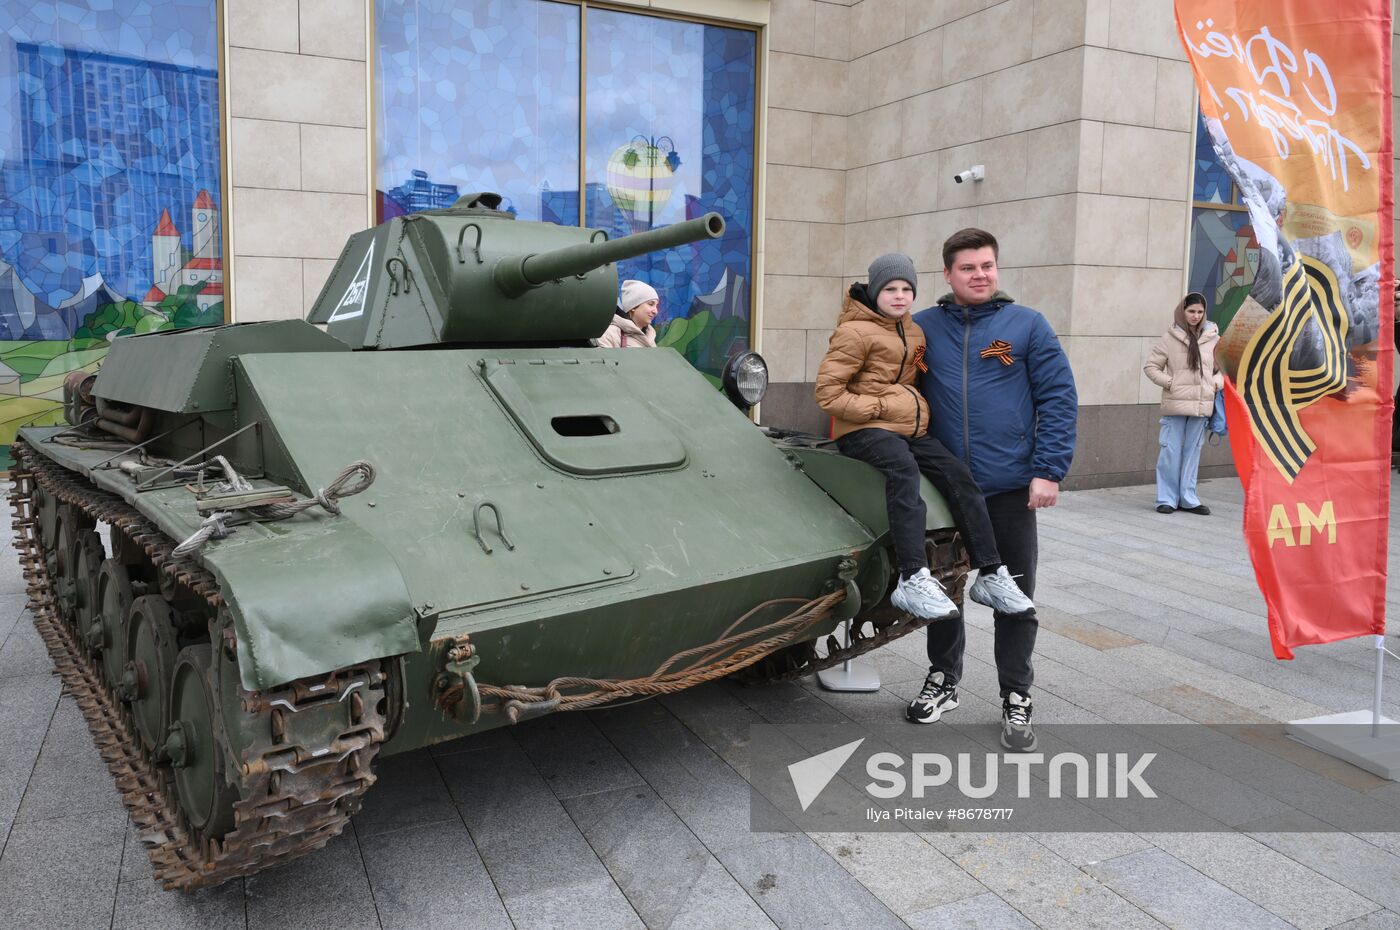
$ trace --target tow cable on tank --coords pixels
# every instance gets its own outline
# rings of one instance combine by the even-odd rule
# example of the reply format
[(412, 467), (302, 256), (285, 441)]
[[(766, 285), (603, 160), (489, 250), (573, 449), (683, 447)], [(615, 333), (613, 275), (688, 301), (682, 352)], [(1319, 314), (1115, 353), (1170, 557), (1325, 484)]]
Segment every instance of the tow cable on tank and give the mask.
[[(343, 468), (327, 487), (319, 489), (312, 497), (239, 508), (237, 512), (260, 522), (285, 519), (314, 506), (320, 506), (334, 516), (340, 515), (339, 500), (362, 492), (372, 485), (376, 475), (374, 467), (368, 461), (358, 460)], [(198, 551), (208, 540), (225, 538), (233, 532), (226, 523), (235, 516), (235, 510), (216, 510), (208, 515), (197, 530), (173, 549), (172, 556), (180, 558)], [(254, 490), (253, 485), (238, 473), (223, 456), (216, 456), (211, 460), (189, 468), (199, 474), (201, 481), (205, 470), (218, 467), (228, 480), (217, 488), (222, 493), (248, 493)]]
[[(848, 596), (844, 587), (810, 601), (794, 598), (771, 599), (753, 608), (738, 619), (717, 640), (676, 654), (647, 676), (622, 681), (582, 677), (558, 677), (542, 687), (477, 685), (481, 697), (496, 699), (482, 710), (503, 713), (511, 723), (556, 711), (581, 710), (628, 697), (646, 697), (677, 692), (736, 672), (791, 643), (824, 619)], [(731, 632), (753, 615), (774, 605), (797, 603), (800, 607), (772, 623), (739, 633)], [(438, 699), (440, 709), (446, 696), (450, 705), (462, 701), (461, 687)]]

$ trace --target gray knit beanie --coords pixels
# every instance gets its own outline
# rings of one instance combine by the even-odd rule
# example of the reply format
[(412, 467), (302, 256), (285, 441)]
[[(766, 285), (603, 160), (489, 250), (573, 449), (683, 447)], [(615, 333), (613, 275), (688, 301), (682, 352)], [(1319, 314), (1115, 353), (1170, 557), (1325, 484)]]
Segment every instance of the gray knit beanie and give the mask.
[(902, 253), (887, 253), (876, 258), (868, 267), (868, 293), (872, 302), (876, 299), (881, 290), (893, 280), (906, 280), (917, 295), (917, 275), (912, 259)]

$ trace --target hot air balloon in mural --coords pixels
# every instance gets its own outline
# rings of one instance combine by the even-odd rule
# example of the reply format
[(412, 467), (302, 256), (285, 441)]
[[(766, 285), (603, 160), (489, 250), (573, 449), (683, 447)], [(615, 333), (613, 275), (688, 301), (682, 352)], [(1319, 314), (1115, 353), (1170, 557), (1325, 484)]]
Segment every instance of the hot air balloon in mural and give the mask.
[(670, 197), (675, 172), (682, 163), (670, 137), (650, 138), (639, 135), (610, 154), (606, 169), (607, 189), (618, 209), (627, 215), (634, 230), (650, 229)]

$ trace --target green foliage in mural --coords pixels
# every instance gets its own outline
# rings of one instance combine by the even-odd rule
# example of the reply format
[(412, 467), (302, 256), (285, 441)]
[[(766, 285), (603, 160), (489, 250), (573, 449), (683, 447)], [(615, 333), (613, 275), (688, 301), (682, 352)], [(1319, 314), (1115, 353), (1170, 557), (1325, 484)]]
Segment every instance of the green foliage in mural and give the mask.
[(1232, 288), (1216, 306), (1213, 317), (1221, 333), (1225, 332), (1250, 291), (1250, 286), (1245, 285)]
[(74, 341), (105, 340), (111, 335), (141, 334), (172, 329), (216, 325), (224, 322), (223, 303), (219, 302), (202, 311), (198, 305), (197, 296), (205, 285), (201, 283), (194, 285), (180, 285), (174, 294), (168, 295), (152, 310), (130, 300), (101, 305), (85, 319), (74, 335)]
[(124, 300), (118, 303), (100, 305), (88, 316), (84, 319), (82, 324), (74, 333), (74, 339), (80, 340), (105, 339), (109, 333), (133, 332), (138, 323), (145, 317), (152, 315), (150, 311), (132, 300)]
[(20, 382), (28, 382), (57, 370), (64, 371), (82, 367), (90, 362), (101, 358), (105, 350), (105, 340), (75, 339), (68, 341), (0, 341), (0, 365), (19, 376)]
[(200, 310), (196, 301), (197, 294), (205, 287), (203, 282), (195, 285), (182, 285), (178, 287), (176, 293), (166, 296), (158, 305), (157, 309), (171, 321), (171, 326), (162, 328), (184, 328), (222, 324), (224, 320), (223, 305), (222, 301), (210, 306), (208, 310)]
[(213, 304), (206, 310), (201, 310), (192, 301), (189, 305), (183, 306), (175, 312), (172, 322), (173, 327), (181, 329), (187, 328), (220, 325), (224, 323), (224, 314), (222, 302)]
[(736, 341), (747, 340), (748, 330), (747, 321), (737, 317), (716, 320), (709, 311), (702, 311), (689, 318), (677, 318), (669, 321), (659, 333), (657, 345), (674, 348), (704, 375), (716, 388), (721, 385), (720, 379), (707, 371), (722, 371), (731, 354)]

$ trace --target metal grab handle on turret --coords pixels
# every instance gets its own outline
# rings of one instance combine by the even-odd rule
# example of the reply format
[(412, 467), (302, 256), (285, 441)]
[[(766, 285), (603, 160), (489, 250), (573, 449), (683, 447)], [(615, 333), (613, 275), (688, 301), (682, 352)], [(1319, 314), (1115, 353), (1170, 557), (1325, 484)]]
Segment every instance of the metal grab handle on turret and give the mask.
[(476, 230), (476, 243), (471, 249), (478, 265), (484, 262), (480, 250), (483, 234), (482, 228), (476, 223), (468, 223), (460, 229), (457, 244), (457, 253), (459, 264), (465, 264), (466, 258), (463, 249), (463, 242), (467, 230), (472, 229)]
[[(589, 238), (589, 244), (596, 244), (600, 236), (604, 242), (609, 241), (609, 235), (605, 229), (595, 229)], [(586, 278), (588, 272), (584, 272), (574, 275), (577, 279), (582, 280)]]
[(493, 550), (482, 534), (480, 524), (480, 515), (482, 510), (489, 508), (495, 516), (498, 534), (508, 550), (514, 550), (515, 546), (505, 532), (501, 515), (498, 507), (490, 501), (482, 501), (475, 506), (473, 514), (474, 534), (476, 539), (486, 554), (492, 554)]
[(390, 279), (391, 285), (390, 296), (396, 296), (399, 291), (399, 280), (392, 267), (397, 263), (402, 266), (404, 275), (403, 288), (404, 293), (409, 293), (411, 289), (412, 273), (405, 260), (398, 255), (387, 260), (385, 264), (385, 269)]

